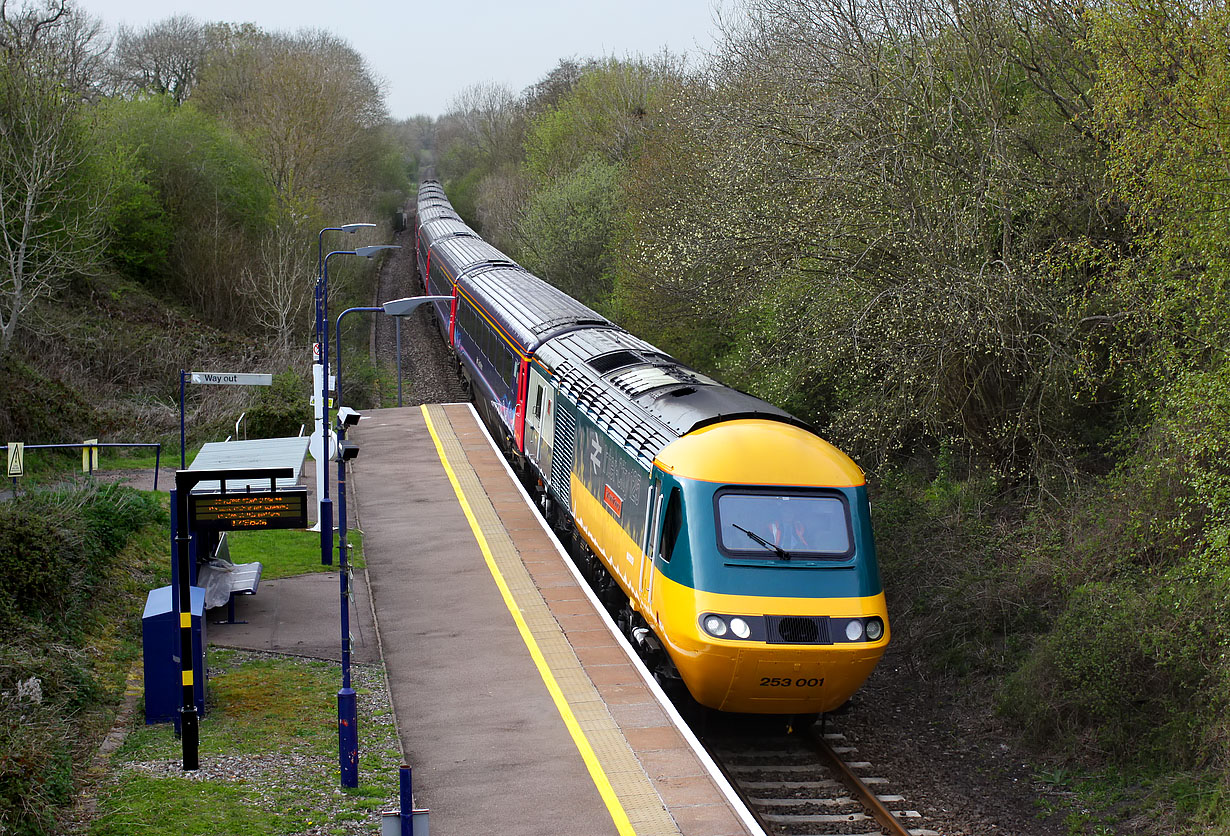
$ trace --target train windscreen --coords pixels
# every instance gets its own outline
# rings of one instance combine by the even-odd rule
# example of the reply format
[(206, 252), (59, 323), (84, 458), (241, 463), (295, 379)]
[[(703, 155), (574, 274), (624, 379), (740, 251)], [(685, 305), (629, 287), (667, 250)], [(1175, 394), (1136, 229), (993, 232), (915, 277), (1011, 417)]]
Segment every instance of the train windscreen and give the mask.
[(745, 559), (830, 559), (848, 557), (853, 550), (849, 518), (844, 500), (837, 496), (805, 493), (785, 494), (728, 490), (718, 493), (716, 506), (720, 548), (730, 556)]

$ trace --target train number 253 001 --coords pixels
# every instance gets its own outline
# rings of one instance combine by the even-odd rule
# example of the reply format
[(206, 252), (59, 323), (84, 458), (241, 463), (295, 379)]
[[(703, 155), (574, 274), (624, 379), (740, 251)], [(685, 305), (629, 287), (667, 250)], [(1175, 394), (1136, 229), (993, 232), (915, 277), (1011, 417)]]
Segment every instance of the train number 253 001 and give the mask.
[(759, 684), (763, 687), (818, 687), (824, 684), (824, 678), (801, 678), (793, 679), (789, 677), (762, 677)]

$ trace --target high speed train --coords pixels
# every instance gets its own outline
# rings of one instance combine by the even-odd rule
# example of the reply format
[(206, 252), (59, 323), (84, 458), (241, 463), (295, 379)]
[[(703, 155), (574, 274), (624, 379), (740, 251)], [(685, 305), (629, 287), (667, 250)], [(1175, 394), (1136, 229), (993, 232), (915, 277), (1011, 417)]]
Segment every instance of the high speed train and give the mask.
[(725, 712), (808, 715), (841, 707), (869, 676), (891, 639), (875, 551), (864, 474), (851, 459), (789, 413), (693, 370), (527, 271), (477, 235), (454, 211), (439, 182), (427, 181), (419, 188), (416, 223), (417, 263), (428, 294), (452, 297), (432, 305), (440, 332), (455, 353), (478, 408), (538, 496), (549, 522), (573, 533), (580, 562), (621, 625), (666, 681), (679, 679), (699, 704)]

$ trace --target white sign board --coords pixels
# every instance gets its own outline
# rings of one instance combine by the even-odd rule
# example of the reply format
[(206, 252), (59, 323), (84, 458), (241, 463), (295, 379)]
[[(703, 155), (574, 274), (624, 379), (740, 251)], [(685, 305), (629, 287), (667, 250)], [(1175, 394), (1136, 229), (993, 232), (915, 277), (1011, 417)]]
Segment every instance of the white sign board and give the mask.
[(259, 385), (268, 386), (272, 385), (272, 374), (241, 373), (221, 373), (199, 372), (190, 372), (190, 382), (194, 384), (235, 385)]

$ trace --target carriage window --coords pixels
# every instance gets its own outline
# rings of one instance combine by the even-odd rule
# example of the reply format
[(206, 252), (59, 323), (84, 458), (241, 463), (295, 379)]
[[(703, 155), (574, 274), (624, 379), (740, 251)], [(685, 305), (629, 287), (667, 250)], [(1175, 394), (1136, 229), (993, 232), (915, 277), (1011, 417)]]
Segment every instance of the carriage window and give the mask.
[(717, 495), (717, 505), (720, 549), (731, 556), (776, 559), (783, 557), (824, 558), (845, 557), (852, 553), (853, 545), (845, 504), (841, 498), (832, 495), (804, 494), (784, 495), (727, 491)]
[(680, 488), (674, 487), (671, 491), (664, 518), (662, 535), (659, 548), (659, 554), (665, 562), (669, 562), (671, 558), (682, 528), (683, 513)]

